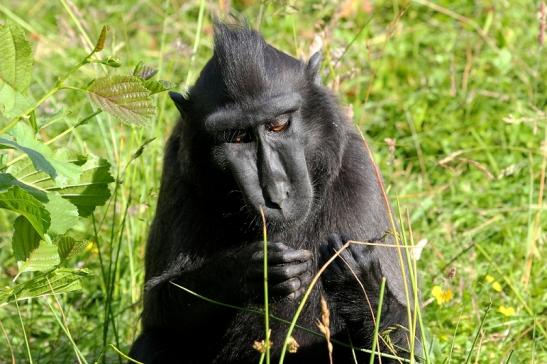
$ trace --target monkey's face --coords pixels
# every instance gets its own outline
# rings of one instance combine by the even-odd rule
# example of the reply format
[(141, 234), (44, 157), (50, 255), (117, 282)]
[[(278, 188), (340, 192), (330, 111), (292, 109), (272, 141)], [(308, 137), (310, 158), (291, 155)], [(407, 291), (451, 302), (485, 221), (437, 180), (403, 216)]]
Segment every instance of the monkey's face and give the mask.
[(243, 198), (243, 204), (255, 214), (259, 214), (262, 209), (268, 222), (281, 225), (298, 224), (308, 216), (313, 201), (313, 190), (305, 155), (305, 140), (303, 130), (303, 123), (300, 110), (302, 101), (298, 93), (289, 92), (272, 97), (258, 98), (248, 103), (229, 104), (208, 116), (205, 122), (205, 128), (217, 141), (212, 153), (214, 162), (218, 168), (230, 174)]

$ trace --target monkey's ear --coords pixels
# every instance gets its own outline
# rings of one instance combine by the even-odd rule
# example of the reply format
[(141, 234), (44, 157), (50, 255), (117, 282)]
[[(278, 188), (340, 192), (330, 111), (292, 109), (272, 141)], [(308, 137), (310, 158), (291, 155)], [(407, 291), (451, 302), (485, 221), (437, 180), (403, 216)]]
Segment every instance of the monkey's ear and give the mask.
[(179, 111), (181, 115), (187, 115), (189, 108), (190, 102), (181, 94), (176, 92), (170, 91), (169, 94), (170, 97)]
[(306, 67), (306, 71), (308, 78), (314, 82), (316, 84), (320, 84), (321, 81), (319, 72), (322, 59), (322, 55), (320, 51), (318, 51), (312, 55), (309, 60)]

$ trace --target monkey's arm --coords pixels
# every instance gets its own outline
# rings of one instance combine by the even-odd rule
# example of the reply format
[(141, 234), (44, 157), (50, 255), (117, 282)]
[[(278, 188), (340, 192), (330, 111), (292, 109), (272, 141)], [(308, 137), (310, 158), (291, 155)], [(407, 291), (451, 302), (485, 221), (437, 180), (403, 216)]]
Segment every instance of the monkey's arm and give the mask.
[[(382, 277), (386, 277), (386, 283), (383, 296), (382, 311), (379, 329), (379, 348), (381, 352), (389, 354), (396, 354), (402, 357), (408, 357), (410, 338), (407, 304), (413, 302), (413, 298), (406, 300), (405, 291), (403, 285), (402, 271), (396, 252), (396, 248), (384, 248), (352, 244), (340, 254), (339, 258), (333, 261), (322, 277), (330, 302), (339, 315), (343, 318), (350, 333), (355, 333), (350, 337), (354, 346), (370, 348), (372, 344), (375, 321), (378, 311)], [(347, 240), (337, 235), (331, 235), (328, 239), (328, 243), (321, 247), (322, 259), (325, 261), (333, 255), (335, 251), (339, 251)], [(420, 343), (416, 337), (415, 346), (415, 353), (420, 353)], [(412, 287), (408, 287), (411, 296)], [(383, 362), (390, 362), (386, 357)], [(407, 276), (409, 271), (404, 268)], [(341, 340), (348, 339), (341, 336)], [(406, 263), (406, 258), (403, 254), (403, 258)], [(415, 336), (420, 336), (418, 331)]]
[[(205, 322), (212, 322), (215, 318), (228, 317), (225, 313), (226, 308), (220, 305), (208, 302), (185, 291), (176, 285), (184, 287), (204, 297), (220, 302), (238, 306), (250, 302), (261, 302), (263, 286), (263, 244), (260, 242), (224, 251), (205, 259), (192, 260), (182, 253), (171, 266), (162, 273), (149, 279), (145, 287), (145, 307), (143, 315), (144, 328), (163, 327), (183, 327), (187, 329), (197, 328)], [(312, 268), (311, 251), (292, 249), (281, 243), (268, 243), (268, 258), (270, 293), (273, 298), (287, 297), (295, 299), (302, 294), (312, 277)]]

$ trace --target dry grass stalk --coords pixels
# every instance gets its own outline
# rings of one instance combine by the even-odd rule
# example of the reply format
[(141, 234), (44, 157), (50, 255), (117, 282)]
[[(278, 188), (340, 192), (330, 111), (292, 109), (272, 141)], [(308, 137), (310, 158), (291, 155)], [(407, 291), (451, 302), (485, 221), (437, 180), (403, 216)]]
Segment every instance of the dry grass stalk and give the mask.
[(333, 362), (332, 351), (333, 353), (333, 346), (330, 339), (330, 314), (327, 303), (323, 295), (321, 295), (321, 321), (317, 320), (317, 325), (320, 331), (325, 337), (327, 342), (327, 346), (329, 355), (329, 360), (330, 364), (334, 363)]

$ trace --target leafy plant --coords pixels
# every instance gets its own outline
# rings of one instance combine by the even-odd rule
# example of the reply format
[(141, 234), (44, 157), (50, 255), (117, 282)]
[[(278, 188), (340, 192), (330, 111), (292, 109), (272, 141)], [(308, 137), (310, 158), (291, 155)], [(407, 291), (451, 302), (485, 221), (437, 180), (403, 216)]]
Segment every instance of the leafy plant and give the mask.
[[(92, 215), (96, 207), (106, 204), (111, 195), (109, 185), (116, 181), (110, 173), (110, 162), (95, 155), (75, 155), (66, 148), (52, 149), (51, 143), (89, 121), (103, 111), (128, 124), (142, 125), (155, 116), (156, 109), (150, 95), (170, 89), (172, 85), (168, 82), (151, 80), (156, 71), (142, 64), (137, 65), (132, 75), (110, 75), (92, 80), (83, 88), (65, 85), (72, 74), (85, 65), (95, 63), (116, 68), (120, 66), (120, 62), (110, 57), (103, 59), (95, 55), (104, 49), (108, 28), (103, 27), (93, 51), (55, 83), (53, 88), (37, 101), (27, 94), (32, 81), (32, 47), (23, 30), (17, 24), (7, 23), (0, 27), (0, 124), (0, 207), (13, 215), (12, 248), (18, 267), (18, 278), (22, 273), (38, 272), (23, 282), (0, 290), (0, 304), (21, 299), (81, 289), (81, 279), (89, 273), (83, 269), (71, 269), (62, 267), (66, 260), (80, 251), (90, 243), (73, 229), (84, 219)], [(38, 108), (61, 89), (87, 93), (95, 111), (78, 122), (68, 130), (46, 141), (40, 137), (40, 132), (47, 124), (40, 125), (37, 115)]]

